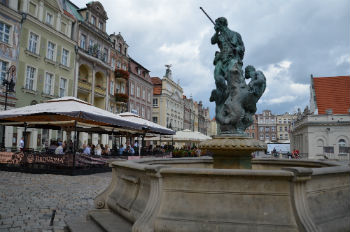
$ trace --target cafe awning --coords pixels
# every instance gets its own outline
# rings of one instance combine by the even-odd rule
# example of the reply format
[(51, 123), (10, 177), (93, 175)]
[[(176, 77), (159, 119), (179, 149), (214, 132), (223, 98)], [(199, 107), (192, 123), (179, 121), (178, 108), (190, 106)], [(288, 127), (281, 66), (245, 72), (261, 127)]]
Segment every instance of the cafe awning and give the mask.
[(175, 131), (172, 130), (162, 126), (156, 123), (154, 123), (145, 119), (144, 119), (137, 115), (129, 112), (125, 112), (125, 113), (118, 114), (118, 116), (122, 117), (122, 118), (131, 122), (143, 125), (144, 130), (145, 130), (149, 133), (156, 133), (166, 135), (171, 135), (175, 134)]
[(59, 126), (71, 126), (76, 122), (83, 127), (93, 127), (120, 128), (139, 131), (143, 130), (144, 125), (127, 120), (117, 115), (102, 109), (95, 107), (84, 101), (73, 97), (62, 97), (64, 98), (53, 99), (43, 103), (13, 109), (0, 112), (0, 123), (4, 125), (23, 126), (25, 123), (31, 127), (44, 128)]

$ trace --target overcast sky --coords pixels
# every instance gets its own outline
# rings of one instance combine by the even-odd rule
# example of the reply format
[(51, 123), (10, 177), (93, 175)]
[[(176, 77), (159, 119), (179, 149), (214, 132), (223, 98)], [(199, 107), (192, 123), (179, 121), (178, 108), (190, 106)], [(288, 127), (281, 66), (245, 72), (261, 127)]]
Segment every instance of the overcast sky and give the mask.
[[(240, 33), (244, 42), (246, 50), (243, 62), (244, 66), (251, 65), (264, 72), (267, 79), (267, 89), (258, 104), (258, 113), (265, 109), (269, 109), (276, 114), (287, 112), (294, 112), (298, 108), (302, 109), (309, 103), (309, 91), (310, 75), (323, 76), (350, 75), (350, 40), (349, 36), (350, 20), (349, 14), (350, 0), (223, 0), (217, 1), (177, 0), (100, 0), (108, 14), (107, 33), (120, 32), (129, 45), (129, 55), (152, 72), (149, 75), (161, 77), (165, 74), (165, 64), (172, 64), (173, 79), (180, 82), (186, 96), (193, 96), (194, 100), (203, 102), (204, 106), (210, 106), (211, 116), (214, 116), (215, 104), (209, 102), (210, 91), (215, 87), (213, 75), (214, 67), (212, 63), (217, 46), (210, 45), (210, 39), (214, 32), (213, 25), (198, 8), (202, 6), (213, 19), (223, 16), (228, 19), (229, 28)], [(78, 7), (84, 7), (87, 1), (79, 0), (72, 0)]]

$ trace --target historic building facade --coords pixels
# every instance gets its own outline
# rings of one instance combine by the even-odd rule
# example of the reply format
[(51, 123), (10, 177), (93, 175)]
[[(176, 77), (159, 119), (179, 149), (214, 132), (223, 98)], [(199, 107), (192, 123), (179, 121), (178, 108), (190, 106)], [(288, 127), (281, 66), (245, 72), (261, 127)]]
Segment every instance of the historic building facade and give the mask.
[(74, 96), (91, 104), (102, 109), (108, 109), (109, 101), (107, 87), (111, 74), (114, 70), (110, 61), (110, 53), (113, 45), (109, 38), (109, 36), (106, 32), (106, 28), (107, 14), (100, 2), (97, 1), (86, 4), (85, 8), (80, 9), (68, 2), (72, 13), (77, 20), (77, 33), (77, 43), (78, 41), (76, 64), (76, 82)]
[(262, 113), (257, 115), (258, 121), (258, 139), (267, 143), (270, 142), (275, 142), (277, 141), (276, 124), (276, 116), (272, 114), (270, 110), (264, 110)]
[(324, 77), (315, 77), (311, 76), (310, 95), (310, 111), (307, 107), (302, 114), (299, 110), (296, 121), (293, 124), (291, 132), (291, 150), (297, 149), (302, 156), (312, 159), (317, 159), (325, 157), (329, 159), (345, 159), (349, 160), (350, 150), (350, 76)]
[(130, 58), (129, 69), (130, 74), (129, 81), (129, 111), (133, 113), (138, 114), (140, 117), (152, 121), (152, 112), (153, 90), (153, 84), (149, 75), (149, 70), (148, 70), (134, 60)]
[(183, 130), (184, 126), (184, 111), (183, 90), (181, 86), (173, 81), (172, 77), (172, 73), (169, 65), (167, 65), (166, 73), (164, 77), (161, 79), (157, 77), (152, 77), (152, 81), (154, 86), (153, 94), (153, 107), (152, 120), (157, 123), (161, 125), (172, 129), (176, 131)]
[(194, 131), (194, 103), (192, 97), (191, 98), (187, 98), (184, 94), (183, 98), (184, 104), (184, 116), (183, 129), (187, 129), (193, 131)]
[(129, 82), (128, 82), (130, 74), (129, 73), (129, 65), (128, 46), (126, 42), (120, 33), (116, 35), (115, 33), (110, 35), (110, 38), (113, 44), (113, 48), (111, 50), (111, 64), (113, 71), (110, 76), (109, 87), (110, 98), (109, 99), (109, 108), (111, 112), (120, 113), (128, 111), (129, 91)]
[(277, 138), (278, 142), (284, 143), (290, 141), (290, 135), (289, 135), (292, 123), (296, 118), (296, 115), (286, 112), (286, 113), (279, 115), (276, 116)]
[(20, 50), (19, 63), (17, 69), (17, 75), (16, 92), (17, 100), (16, 107), (20, 107), (40, 103), (53, 98), (73, 95), (75, 56), (75, 47), (76, 43), (72, 37), (72, 28), (75, 21), (74, 17), (63, 8), (61, 1), (25, 0), (21, 0), (19, 6), (20, 10), (25, 16), (22, 20), (22, 26), (20, 40)]
[(16, 73), (10, 74), (9, 70), (11, 66), (18, 67), (19, 49), (19, 43), (21, 28), (21, 16), (18, 12), (18, 1), (16, 0), (10, 1), (0, 2), (0, 86), (1, 84), (0, 93), (0, 108), (1, 110), (5, 109), (5, 100), (7, 109), (14, 108), (16, 103), (16, 99), (15, 92), (9, 92), (8, 94), (7, 101), (5, 98), (6, 93), (6, 88), (2, 84), (4, 79), (10, 81), (11, 77), (15, 84), (17, 80)]

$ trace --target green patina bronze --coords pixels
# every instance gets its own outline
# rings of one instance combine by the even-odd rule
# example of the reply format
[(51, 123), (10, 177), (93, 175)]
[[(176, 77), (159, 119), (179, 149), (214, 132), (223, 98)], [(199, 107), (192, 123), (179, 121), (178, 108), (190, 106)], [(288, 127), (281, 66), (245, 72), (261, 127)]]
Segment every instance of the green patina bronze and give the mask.
[[(215, 53), (214, 63), (215, 67), (214, 74), (216, 89), (212, 90), (210, 101), (216, 103), (216, 120), (219, 125), (219, 134), (243, 134), (247, 127), (251, 125), (253, 121), (253, 116), (257, 110), (256, 105), (266, 88), (266, 79), (264, 75), (261, 71), (257, 71), (253, 66), (249, 65), (245, 68), (245, 73), (243, 70), (243, 60), (245, 48), (240, 34), (229, 29), (226, 18), (221, 17), (215, 20), (215, 33), (211, 39), (211, 44), (217, 44), (220, 50)], [(251, 79), (247, 85), (245, 79)]]

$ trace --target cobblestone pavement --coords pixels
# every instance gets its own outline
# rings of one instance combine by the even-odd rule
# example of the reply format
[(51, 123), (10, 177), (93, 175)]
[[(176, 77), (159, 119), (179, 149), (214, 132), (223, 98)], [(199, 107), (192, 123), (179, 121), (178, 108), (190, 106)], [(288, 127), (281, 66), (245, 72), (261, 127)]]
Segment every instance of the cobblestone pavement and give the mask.
[[(0, 171), (0, 232), (25, 231), (31, 232), (42, 231), (49, 231), (54, 232), (59, 231), (63, 232), (66, 225), (65, 220), (74, 217), (80, 217), (84, 218), (88, 210), (93, 208), (93, 199), (108, 186), (111, 180), (111, 172), (88, 175), (76, 176), (71, 176), (44, 174), (32, 174)], [(56, 214), (54, 221), (53, 226), (49, 226), (52, 212), (55, 208)]]

